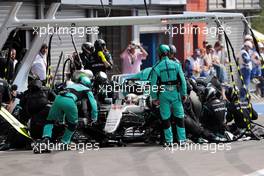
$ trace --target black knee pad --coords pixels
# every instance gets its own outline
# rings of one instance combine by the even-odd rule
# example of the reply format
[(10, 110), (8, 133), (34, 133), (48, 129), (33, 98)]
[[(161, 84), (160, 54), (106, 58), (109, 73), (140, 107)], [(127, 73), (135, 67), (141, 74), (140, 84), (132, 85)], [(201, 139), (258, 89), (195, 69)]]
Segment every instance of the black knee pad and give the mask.
[(162, 120), (162, 125), (163, 129), (167, 129), (171, 127), (170, 119), (166, 119), (168, 120)]
[(180, 118), (176, 117), (175, 119), (176, 121), (176, 125), (181, 128), (185, 128), (184, 119), (185, 118)]
[(71, 123), (67, 122), (69, 123), (67, 123), (68, 127), (67, 126), (68, 130), (73, 131), (75, 131), (77, 128), (77, 124), (73, 123), (75, 124)]

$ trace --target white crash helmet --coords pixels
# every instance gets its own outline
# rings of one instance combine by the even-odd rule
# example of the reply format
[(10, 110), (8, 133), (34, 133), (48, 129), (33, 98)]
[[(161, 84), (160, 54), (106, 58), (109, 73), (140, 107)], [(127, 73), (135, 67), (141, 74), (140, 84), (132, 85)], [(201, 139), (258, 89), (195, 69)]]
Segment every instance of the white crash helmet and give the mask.
[(131, 93), (127, 95), (126, 95), (125, 99), (125, 103), (128, 104), (133, 104), (137, 105), (139, 102), (139, 97), (135, 94)]
[(74, 82), (78, 82), (81, 76), (86, 76), (91, 80), (92, 80), (94, 76), (92, 72), (93, 71), (86, 69), (88, 70), (77, 70), (73, 73), (72, 80)]
[(103, 83), (107, 81), (107, 74), (105, 72), (101, 71), (97, 73), (99, 74), (96, 75), (96, 80), (102, 83)]

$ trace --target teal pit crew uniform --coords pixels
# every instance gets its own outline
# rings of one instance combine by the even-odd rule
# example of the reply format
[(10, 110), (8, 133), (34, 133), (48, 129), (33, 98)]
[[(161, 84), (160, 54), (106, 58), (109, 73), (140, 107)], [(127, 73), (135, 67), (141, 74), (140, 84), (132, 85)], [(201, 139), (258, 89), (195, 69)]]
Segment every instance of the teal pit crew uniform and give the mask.
[(138, 79), (141, 81), (149, 81), (150, 76), (152, 68), (150, 67), (148, 68), (146, 68), (138, 73), (132, 76), (131, 78)]
[[(151, 94), (152, 100), (160, 100), (160, 111), (164, 132), (166, 143), (173, 143), (173, 135), (170, 120), (172, 110), (173, 110), (173, 114), (176, 120), (176, 126), (178, 138), (178, 142), (186, 142), (186, 134), (184, 124), (184, 111), (182, 103), (181, 96), (187, 96), (187, 90), (186, 81), (182, 70), (181, 65), (169, 59), (168, 55), (170, 50), (169, 46), (163, 44), (159, 46), (158, 51), (161, 61), (153, 67), (151, 79), (151, 83), (152, 89)], [(160, 86), (160, 91), (154, 91), (156, 86)], [(180, 86), (178, 91), (178, 85)]]
[(85, 76), (80, 76), (79, 81), (79, 83), (75, 83), (67, 86), (65, 91), (56, 97), (54, 102), (51, 108), (47, 119), (47, 123), (44, 127), (43, 134), (43, 138), (51, 138), (52, 134), (53, 125), (54, 121), (59, 121), (59, 122), (63, 121), (64, 116), (65, 116), (65, 120), (68, 126), (64, 133), (63, 138), (62, 136), (61, 142), (65, 144), (69, 144), (71, 140), (71, 138), (76, 128), (78, 121), (78, 115), (77, 102), (87, 97), (90, 102), (91, 108), (91, 117), (93, 121), (97, 121), (98, 114), (97, 107), (97, 103), (89, 86), (91, 86), (91, 82), (89, 78)]

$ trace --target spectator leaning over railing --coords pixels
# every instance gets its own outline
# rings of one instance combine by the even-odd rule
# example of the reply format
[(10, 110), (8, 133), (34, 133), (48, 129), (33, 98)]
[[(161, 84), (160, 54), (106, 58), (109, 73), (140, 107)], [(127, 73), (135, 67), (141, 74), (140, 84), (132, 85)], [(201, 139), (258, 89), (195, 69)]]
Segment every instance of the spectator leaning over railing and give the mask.
[(202, 70), (201, 69), (202, 64), (201, 55), (200, 49), (195, 49), (193, 55), (186, 60), (185, 67), (185, 73), (187, 77), (197, 78), (200, 77), (200, 74)]
[(264, 43), (259, 42), (259, 45), (260, 55), (262, 58), (263, 60), (264, 58)]
[(214, 49), (213, 50), (212, 45), (207, 45), (206, 48), (206, 52), (204, 58), (204, 60), (203, 69), (201, 73), (201, 77), (207, 77), (209, 75), (213, 74), (213, 65)]
[[(258, 85), (258, 89), (259, 88), (261, 93), (261, 97), (264, 97), (264, 72), (263, 67), (261, 71), (261, 76), (259, 78), (260, 84)], [(264, 59), (264, 44), (259, 42), (258, 44), (261, 58), (259, 59)]]
[(226, 64), (230, 63), (228, 61), (227, 54), (223, 45), (220, 41), (216, 41), (214, 47), (215, 65), (217, 72), (217, 76), (220, 82), (222, 83), (227, 82), (227, 77)]
[[(261, 57), (256, 50), (254, 50), (251, 57), (252, 61), (252, 66), (251, 79), (260, 77), (261, 75)], [(263, 48), (263, 45), (260, 41), (258, 44), (259, 48)]]

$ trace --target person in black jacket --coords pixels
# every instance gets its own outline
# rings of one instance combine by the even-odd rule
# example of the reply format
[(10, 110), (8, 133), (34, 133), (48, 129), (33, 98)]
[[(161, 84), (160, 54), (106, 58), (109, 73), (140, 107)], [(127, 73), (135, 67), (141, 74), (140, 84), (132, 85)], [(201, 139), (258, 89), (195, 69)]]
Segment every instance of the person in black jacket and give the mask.
[(48, 116), (49, 111), (51, 102), (55, 99), (56, 94), (53, 94), (51, 90), (47, 88), (42, 86), (42, 82), (39, 80), (33, 80), (28, 84), (28, 89), (24, 93), (20, 95), (20, 105), (22, 109), (21, 114), (21, 119), (24, 123), (28, 123), (29, 119), (30, 121), (30, 133), (32, 138), (35, 139), (40, 139), (42, 136), (43, 127), (44, 127), (47, 115)]
[(239, 91), (237, 87), (229, 87), (226, 92), (226, 96), (228, 100), (227, 109), (227, 122), (231, 122), (233, 119), (236, 127), (242, 129), (247, 128), (247, 125), (252, 122), (250, 121), (253, 120), (257, 120), (258, 116), (258, 113), (251, 107), (250, 109), (249, 103), (246, 101), (239, 102)]
[(90, 71), (92, 68), (91, 69), (92, 65), (92, 55), (94, 51), (94, 45), (90, 42), (85, 42), (84, 44), (83, 42), (81, 49), (82, 49), (82, 53), (80, 53), (80, 57), (85, 70), (89, 69)]
[(91, 62), (91, 69), (94, 75), (95, 75), (101, 71), (105, 72), (108, 70), (112, 69), (113, 65), (113, 62), (112, 57), (110, 53), (107, 49), (106, 47), (106, 43), (104, 40), (100, 39), (99, 39), (94, 42), (95, 53), (94, 51)]
[(9, 85), (6, 80), (0, 78), (0, 102), (2, 106), (2, 103), (8, 104), (11, 100), (11, 90), (9, 86)]
[[(6, 107), (11, 101), (12, 99), (12, 92), (9, 86), (9, 85), (6, 80), (0, 78), (0, 106)], [(0, 118), (0, 150), (3, 150), (10, 147), (6, 143), (7, 137), (9, 133), (11, 126), (8, 122), (1, 117)]]
[(197, 114), (195, 113), (192, 98), (191, 100), (190, 94), (193, 89), (193, 87), (191, 84), (189, 79), (186, 80), (187, 84), (187, 91), (188, 95), (187, 100), (183, 103), (185, 116), (184, 121), (186, 130), (188, 137), (194, 141), (195, 142), (201, 143), (209, 141), (212, 142), (219, 140), (213, 133), (202, 126), (199, 120), (199, 118)]
[(11, 49), (7, 58), (3, 57), (0, 58), (0, 78), (7, 80), (8, 83), (11, 83), (13, 81), (14, 71), (14, 63), (12, 58), (16, 57), (15, 50), (16, 49)]
[(205, 90), (205, 101), (203, 104), (203, 108), (202, 117), (200, 120), (204, 128), (208, 129), (209, 130), (215, 134), (223, 135), (225, 131), (225, 123), (224, 125), (226, 114), (227, 109), (226, 106), (226, 102), (217, 98), (217, 92), (215, 88), (213, 87), (207, 87)]

